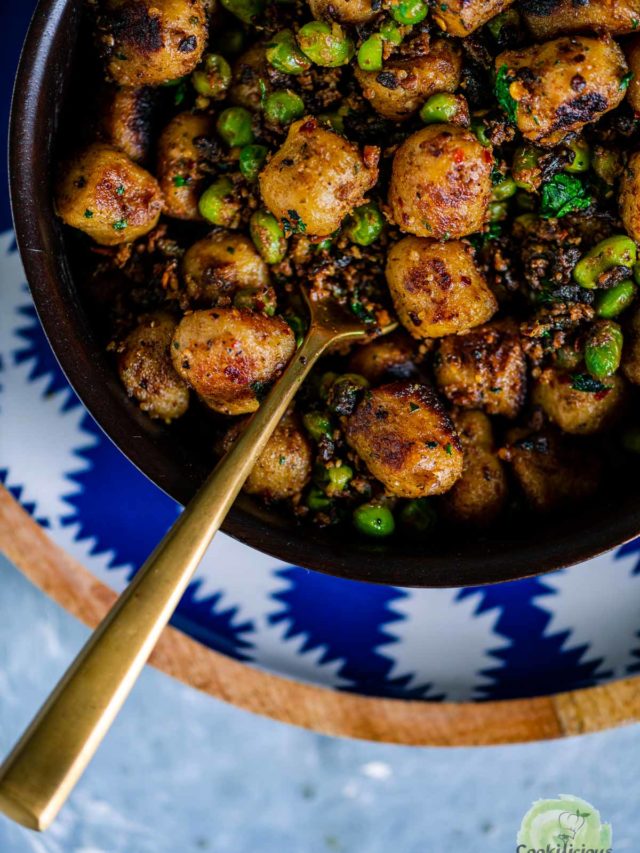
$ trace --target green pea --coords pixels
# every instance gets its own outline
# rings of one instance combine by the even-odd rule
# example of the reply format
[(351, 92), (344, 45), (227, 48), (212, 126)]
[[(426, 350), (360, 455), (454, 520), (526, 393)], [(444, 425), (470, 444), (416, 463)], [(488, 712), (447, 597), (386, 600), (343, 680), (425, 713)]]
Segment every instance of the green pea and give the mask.
[(423, 536), (433, 531), (437, 523), (437, 513), (432, 502), (425, 498), (421, 498), (405, 503), (401, 510), (399, 518), (402, 526), (413, 534)]
[(488, 148), (492, 147), (492, 143), (487, 133), (487, 127), (481, 119), (473, 119), (470, 128), (482, 146)]
[(342, 28), (336, 23), (330, 24), (319, 21), (313, 21), (304, 25), (299, 31), (297, 37), (299, 46), (305, 55), (315, 64), (325, 67), (335, 67), (346, 65), (354, 55), (355, 49), (353, 42)]
[(601, 275), (616, 266), (633, 267), (637, 259), (637, 251), (634, 240), (623, 234), (610, 237), (600, 242), (585, 254), (576, 265), (573, 271), (574, 280), (583, 287), (590, 289), (598, 288), (598, 280)]
[(309, 490), (306, 501), (307, 505), (312, 512), (320, 512), (325, 511), (331, 507), (331, 500), (327, 496), (324, 491), (314, 486), (312, 486)]
[(358, 50), (357, 57), (357, 61), (360, 68), (365, 71), (381, 71), (383, 66), (383, 47), (384, 39), (379, 33), (375, 33), (363, 42)]
[(301, 97), (295, 93), (287, 90), (288, 91), (278, 91), (271, 94), (264, 100), (264, 110), (265, 116), (271, 124), (280, 125), (284, 125), (289, 124), (304, 115), (305, 111), (305, 106)]
[(344, 117), (338, 112), (334, 112), (330, 113), (318, 114), (318, 120), (327, 124), (337, 133), (343, 135), (345, 130), (344, 123)]
[(268, 150), (265, 146), (257, 144), (251, 144), (243, 147), (240, 152), (239, 157), (239, 168), (242, 175), (248, 180), (252, 182), (256, 180), (266, 160)]
[(303, 417), (303, 423), (305, 428), (309, 434), (314, 440), (319, 441), (325, 437), (330, 438), (332, 434), (333, 430), (330, 419), (325, 413), (319, 412), (308, 412)]
[(383, 39), (398, 47), (403, 42), (404, 34), (402, 29), (394, 20), (387, 20), (380, 28), (379, 32)]
[(395, 529), (395, 522), (394, 517), (389, 508), (382, 504), (371, 502), (360, 505), (354, 510), (352, 518), (355, 528), (360, 532), (368, 536), (376, 538), (382, 538), (392, 535)]
[(622, 353), (623, 337), (621, 329), (619, 325), (610, 320), (603, 320), (593, 326), (586, 340), (584, 356), (587, 369), (591, 375), (597, 379), (604, 379), (614, 374), (619, 367)]
[(640, 427), (629, 427), (622, 432), (621, 440), (623, 448), (634, 453), (640, 453)]
[(632, 280), (628, 279), (621, 282), (609, 289), (600, 291), (596, 297), (595, 306), (597, 315), (602, 318), (611, 319), (617, 316), (625, 310), (633, 301), (637, 292), (637, 288), (635, 284)]
[(287, 74), (298, 75), (302, 74), (310, 69), (311, 63), (298, 47), (294, 34), (291, 30), (287, 29), (277, 33), (266, 47), (266, 57), (269, 63), (279, 71)]
[(249, 222), (250, 235), (259, 253), (265, 262), (269, 264), (275, 264), (280, 262), (284, 259), (287, 249), (287, 241), (278, 220), (270, 213), (264, 210), (257, 210), (251, 216)]
[(250, 24), (256, 18), (262, 15), (266, 7), (266, 0), (221, 0), (223, 6), (232, 14), (246, 24)]
[(489, 203), (488, 207), (489, 211), (489, 222), (495, 222), (503, 221), (507, 218), (508, 212), (507, 202), (502, 202), (494, 201)]
[(198, 207), (202, 217), (214, 225), (230, 227), (237, 215), (239, 207), (234, 192), (234, 186), (230, 178), (224, 176), (219, 178), (203, 192), (199, 200)]
[(203, 59), (201, 66), (192, 73), (191, 80), (193, 86), (197, 93), (207, 98), (218, 98), (223, 97), (231, 82), (232, 74), (230, 65), (223, 56), (216, 54), (207, 54)]
[(492, 191), (492, 196), (495, 201), (503, 201), (511, 197), (516, 194), (517, 188), (516, 184), (512, 177), (506, 176), (493, 186)]
[(447, 93), (440, 93), (429, 97), (421, 109), (419, 115), (424, 124), (439, 123), (446, 123), (451, 122), (459, 111), (459, 102), (455, 95)]
[(538, 152), (532, 147), (528, 146), (524, 146), (517, 149), (514, 153), (511, 170), (514, 181), (517, 187), (528, 192), (534, 192), (537, 188), (540, 182), (540, 175), (538, 165)]
[(428, 4), (423, 0), (400, 0), (400, 2), (390, 8), (392, 16), (397, 23), (404, 25), (413, 25), (421, 22), (426, 18), (428, 11)]
[(218, 118), (216, 125), (217, 130), (222, 139), (231, 147), (244, 146), (253, 142), (254, 137), (252, 127), (252, 118), (251, 114), (247, 109), (237, 106), (226, 108), (221, 112)]
[(383, 215), (377, 205), (373, 201), (357, 207), (350, 215), (345, 229), (345, 233), (352, 242), (362, 246), (368, 246), (375, 242), (383, 231), (385, 222)]
[(591, 154), (589, 144), (583, 139), (577, 139), (567, 144), (567, 147), (573, 152), (574, 157), (572, 162), (564, 167), (564, 171), (571, 173), (580, 173), (588, 171), (591, 163)]

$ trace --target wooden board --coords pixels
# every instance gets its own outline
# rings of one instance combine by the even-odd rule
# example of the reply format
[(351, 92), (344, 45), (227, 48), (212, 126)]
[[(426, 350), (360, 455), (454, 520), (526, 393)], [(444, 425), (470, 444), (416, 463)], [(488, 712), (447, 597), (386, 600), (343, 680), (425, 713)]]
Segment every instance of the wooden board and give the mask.
[[(221, 700), (262, 715), (327, 734), (408, 745), (463, 746), (514, 743), (583, 734), (640, 720), (640, 677), (548, 697), (492, 702), (446, 703), (365, 697), (304, 684), (260, 670), (211, 650), (175, 630), (167, 628), (149, 662), (162, 671)], [(0, 550), (39, 588), (88, 626), (95, 627), (116, 598), (116, 594), (50, 540), (46, 534), (17, 503), (8, 492), (0, 487)]]

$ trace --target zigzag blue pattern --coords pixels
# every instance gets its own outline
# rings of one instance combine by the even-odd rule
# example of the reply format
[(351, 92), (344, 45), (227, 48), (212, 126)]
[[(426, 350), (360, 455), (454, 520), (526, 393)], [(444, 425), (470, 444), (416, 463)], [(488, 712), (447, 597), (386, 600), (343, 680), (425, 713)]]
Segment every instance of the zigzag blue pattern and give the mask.
[(403, 589), (353, 582), (303, 570), (295, 566), (278, 571), (278, 575), (288, 581), (289, 588), (272, 596), (283, 604), (282, 609), (269, 615), (270, 624), (288, 623), (285, 638), (304, 637), (301, 653), (323, 648), (321, 663), (343, 661), (338, 674), (351, 683), (351, 688), (368, 695), (380, 695), (419, 699), (429, 688), (429, 684), (407, 689), (411, 675), (390, 679), (389, 674), (394, 660), (379, 650), (380, 646), (396, 642), (396, 638), (386, 633), (385, 626), (404, 618), (389, 608), (393, 602), (408, 595)]
[(478, 613), (496, 607), (500, 609), (495, 631), (512, 641), (509, 647), (493, 651), (492, 655), (504, 661), (501, 666), (484, 670), (483, 674), (493, 679), (493, 683), (479, 688), (486, 699), (503, 699), (550, 694), (563, 690), (571, 690), (593, 685), (600, 680), (593, 677), (602, 661), (598, 660), (580, 663), (587, 646), (582, 646), (563, 651), (562, 647), (570, 634), (569, 630), (548, 636), (543, 635), (551, 619), (550, 614), (535, 603), (538, 598), (557, 594), (540, 577), (502, 584), (461, 590), (460, 598), (480, 591), (482, 598)]

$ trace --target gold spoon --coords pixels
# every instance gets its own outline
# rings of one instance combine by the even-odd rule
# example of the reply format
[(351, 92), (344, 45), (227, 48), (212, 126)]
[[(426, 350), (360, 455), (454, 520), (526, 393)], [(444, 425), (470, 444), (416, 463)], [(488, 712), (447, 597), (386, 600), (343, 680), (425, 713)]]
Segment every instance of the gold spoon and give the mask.
[[(77, 656), (0, 769), (0, 809), (12, 819), (32, 829), (43, 830), (52, 822), (90, 761), (128, 695), (163, 630), (172, 615), (214, 535), (220, 527), (256, 461), (308, 373), (325, 350), (334, 343), (364, 337), (368, 330), (329, 299), (311, 301), (302, 287), (312, 320), (305, 340), (234, 446), (230, 449), (136, 575)], [(382, 332), (389, 332), (398, 324), (389, 324)]]

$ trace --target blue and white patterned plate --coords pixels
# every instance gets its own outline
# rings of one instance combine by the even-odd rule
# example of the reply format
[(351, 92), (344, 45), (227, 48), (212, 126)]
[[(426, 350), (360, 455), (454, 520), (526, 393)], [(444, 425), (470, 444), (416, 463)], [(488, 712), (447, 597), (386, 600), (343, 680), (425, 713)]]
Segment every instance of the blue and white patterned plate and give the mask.
[[(219, 534), (178, 609), (173, 625), (220, 652), (293, 678), (372, 695), (453, 700), (524, 697), (583, 687), (640, 671), (640, 540), (588, 563), (536, 579), (460, 590), (411, 590), (349, 582), (280, 563)], [(100, 431), (68, 385), (46, 341), (32, 305), (11, 231), (7, 198), (0, 199), (0, 480), (55, 540), (106, 584), (121, 589), (177, 516), (177, 505), (140, 474)], [(26, 28), (29, 3), (0, 7), (0, 32), (5, 50), (0, 54), (0, 109), (7, 115), (10, 83), (17, 58), (16, 51)], [(326, 602), (331, 601), (331, 620), (326, 619)]]

